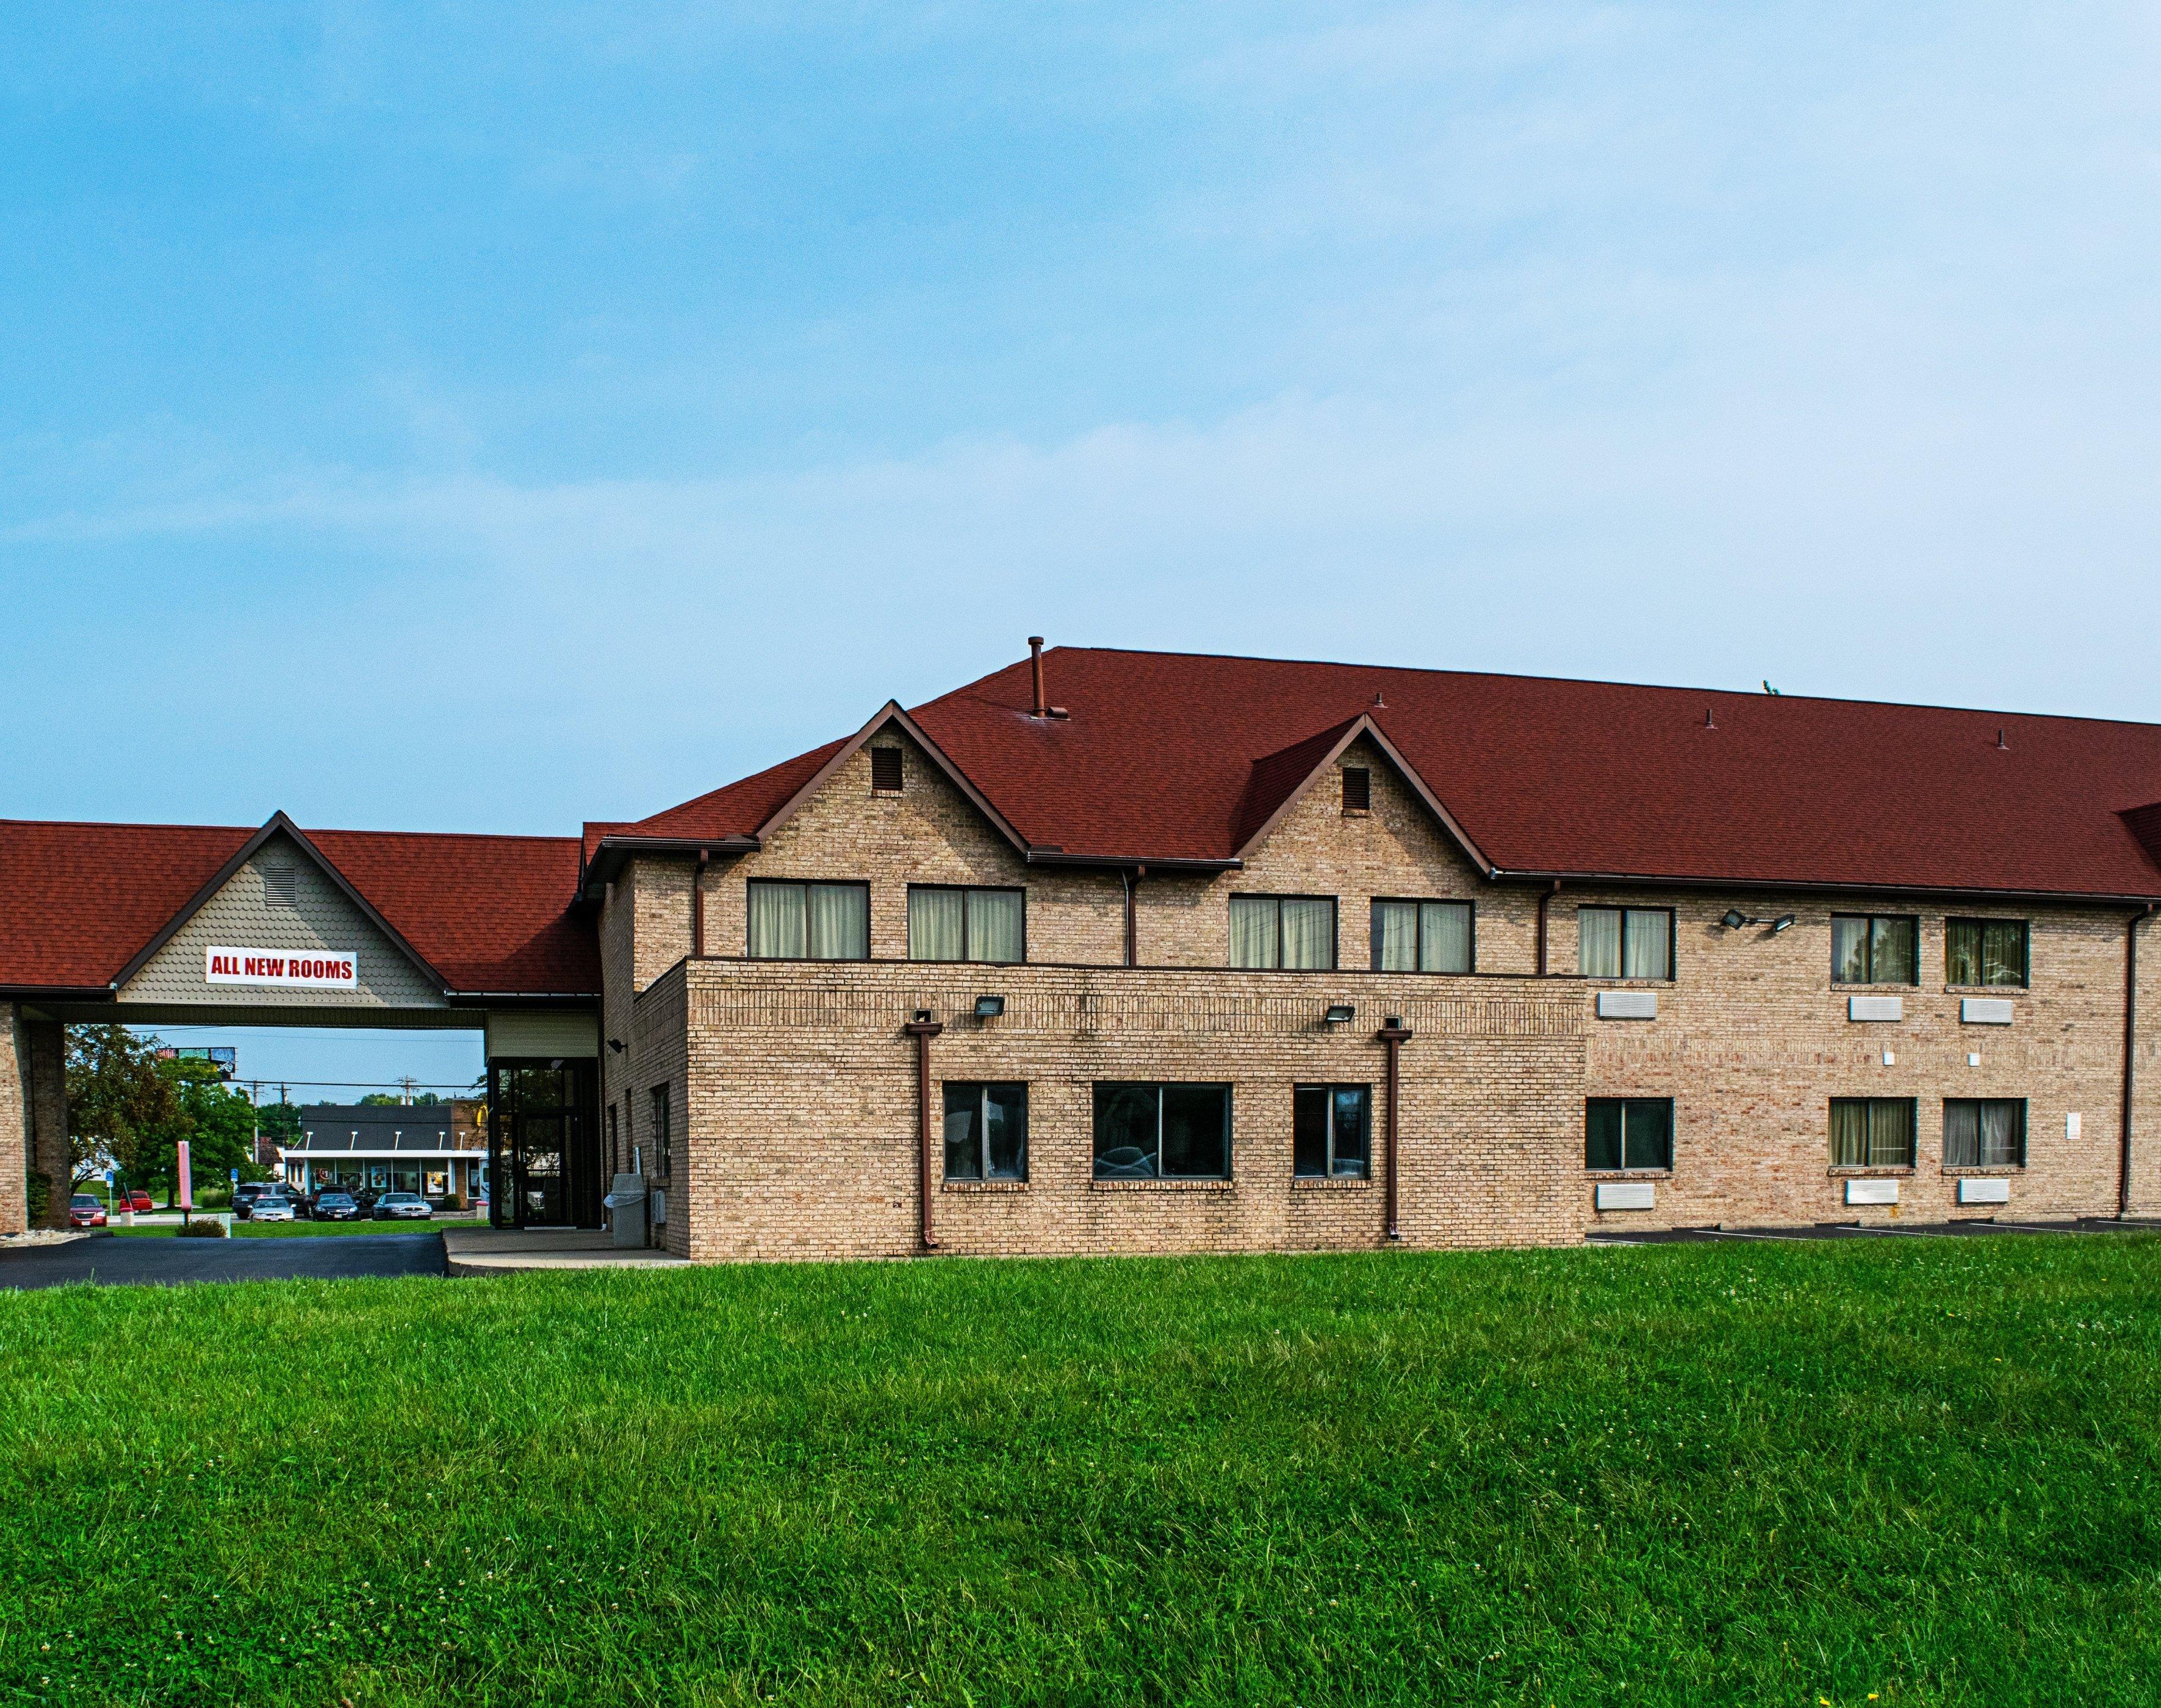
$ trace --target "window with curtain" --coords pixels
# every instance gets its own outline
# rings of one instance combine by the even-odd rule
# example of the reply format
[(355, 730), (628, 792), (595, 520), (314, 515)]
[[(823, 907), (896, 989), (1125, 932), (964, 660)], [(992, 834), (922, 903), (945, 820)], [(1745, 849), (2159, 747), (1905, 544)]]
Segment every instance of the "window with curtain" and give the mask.
[(1472, 905), (1466, 902), (1375, 899), (1372, 905), (1371, 959), (1373, 971), (1471, 973), (1474, 966), (1474, 930)]
[(1364, 1085), (1311, 1085), (1294, 1086), (1294, 1174), (1302, 1178), (1367, 1178), (1370, 1171), (1371, 1126), (1371, 1087)]
[(2028, 982), (2029, 929), (2025, 920), (1967, 919), (1946, 919), (1946, 983), (1952, 986), (2026, 986)]
[(751, 878), (747, 891), (747, 952), (751, 957), (764, 959), (864, 960), (869, 954), (869, 888), (862, 882), (811, 882)]
[(2025, 1166), (2027, 1103), (2025, 1100), (1945, 1099), (1944, 1106), (1944, 1166), (1957, 1168), (2017, 1168)]
[(652, 1087), (649, 1091), (649, 1117), (655, 1178), (665, 1179), (672, 1176), (672, 1139), (670, 1117), (670, 1089), (665, 1085)]
[(1586, 1100), (1586, 1168), (1596, 1170), (1651, 1169), (1669, 1171), (1672, 1166), (1673, 1105), (1671, 1099), (1597, 1098)]
[(1578, 909), (1579, 972), (1585, 976), (1659, 980), (1671, 980), (1674, 915), (1671, 909), (1584, 907)]
[(1915, 1151), (1915, 1105), (1912, 1099), (1882, 1098), (1835, 1098), (1830, 1101), (1830, 1148), (1832, 1165), (1845, 1167), (1912, 1167)]
[(1301, 970), (1332, 970), (1336, 966), (1336, 901), (1334, 898), (1234, 895), (1230, 898), (1231, 966), (1234, 968)]
[(1027, 1086), (1017, 1083), (949, 1082), (944, 1087), (945, 1179), (951, 1180), (1025, 1180), (1027, 1177)]
[(1094, 1177), (1100, 1179), (1226, 1179), (1230, 1178), (1232, 1087), (1228, 1085), (1098, 1082), (1094, 1088)]
[(910, 885), (908, 893), (909, 951), (911, 961), (1017, 963), (1025, 961), (1025, 897), (1022, 888), (927, 885)]
[(1835, 983), (1913, 985), (1918, 982), (1918, 920), (1911, 916), (1832, 915), (1832, 979)]

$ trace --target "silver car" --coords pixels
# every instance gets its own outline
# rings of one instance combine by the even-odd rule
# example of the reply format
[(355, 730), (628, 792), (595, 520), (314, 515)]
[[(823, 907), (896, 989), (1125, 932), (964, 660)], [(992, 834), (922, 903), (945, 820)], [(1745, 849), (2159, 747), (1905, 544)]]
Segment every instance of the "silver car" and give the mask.
[(247, 1219), (253, 1221), (293, 1221), (295, 1218), (294, 1206), (289, 1199), (279, 1194), (266, 1194), (255, 1200), (249, 1210)]
[(419, 1195), (408, 1192), (388, 1192), (378, 1198), (372, 1212), (374, 1219), (430, 1219), (432, 1216), (432, 1208), (426, 1200)]

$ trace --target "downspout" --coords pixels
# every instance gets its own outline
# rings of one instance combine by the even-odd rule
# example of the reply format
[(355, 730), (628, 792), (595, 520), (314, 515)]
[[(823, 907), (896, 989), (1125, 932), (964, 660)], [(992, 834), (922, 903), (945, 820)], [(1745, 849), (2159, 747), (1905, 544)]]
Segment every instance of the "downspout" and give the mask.
[(2127, 922), (2126, 960), (2126, 1003), (2120, 1137), (2118, 1219), (2128, 1216), (2131, 1201), (2138, 993), (2138, 933), (2142, 924), (2153, 914), (2154, 904), (2149, 903), (2141, 913), (2131, 916)]
[(1414, 1035), (1411, 1029), (1403, 1026), (1399, 1018), (1391, 1016), (1375, 1035), (1387, 1048), (1385, 1130), (1386, 1149), (1385, 1194), (1386, 1238), (1393, 1242), (1400, 1241), (1398, 1177), (1398, 1105), (1400, 1047)]
[(693, 958), (701, 958), (704, 954), (705, 929), (704, 882), (711, 857), (708, 851), (700, 850), (694, 867), (691, 899), (691, 953)]
[(1146, 873), (1145, 865), (1136, 865), (1129, 873), (1125, 868), (1120, 868), (1124, 891), (1125, 938), (1124, 965), (1129, 968), (1138, 966), (1137, 891), (1138, 883)]
[(1538, 904), (1536, 924), (1536, 970), (1539, 976), (1546, 976), (1548, 972), (1548, 908), (1552, 898), (1560, 890), (1562, 880), (1557, 877), (1553, 879), (1549, 888), (1541, 893)]
[(933, 1172), (929, 1065), (929, 1042), (942, 1033), (943, 1026), (930, 1017), (929, 1010), (918, 1010), (918, 1017), (903, 1028), (904, 1033), (916, 1039), (919, 1114), (919, 1241), (925, 1250), (938, 1249), (933, 1226)]

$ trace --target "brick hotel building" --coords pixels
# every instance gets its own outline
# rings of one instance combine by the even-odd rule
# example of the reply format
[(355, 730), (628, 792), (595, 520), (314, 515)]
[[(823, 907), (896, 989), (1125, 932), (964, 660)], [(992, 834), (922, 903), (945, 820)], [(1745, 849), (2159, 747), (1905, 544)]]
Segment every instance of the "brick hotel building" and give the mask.
[[(2161, 1213), (2161, 1117), (2138, 964), (2161, 892), (2161, 727), (2066, 718), (1332, 664), (1058, 648), (908, 711), (890, 703), (854, 734), (649, 818), (556, 839), (304, 831), (280, 814), (258, 829), (0, 823), (0, 1229), (23, 1223), (25, 1169), (65, 1169), (61, 1027), (86, 1020), (479, 1027), (487, 1036), (491, 1175), (498, 1221), (594, 1224), (611, 1176), (643, 1175), (662, 1243), (700, 1260), (1568, 1243), (1597, 1228)], [(234, 949), (348, 961), (342, 981), (270, 987), (206, 977)]]

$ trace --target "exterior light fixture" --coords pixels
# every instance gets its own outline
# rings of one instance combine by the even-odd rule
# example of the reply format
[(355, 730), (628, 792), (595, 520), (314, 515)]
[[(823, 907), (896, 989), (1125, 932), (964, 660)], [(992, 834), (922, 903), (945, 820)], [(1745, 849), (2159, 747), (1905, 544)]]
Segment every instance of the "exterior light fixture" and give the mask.
[(1356, 1015), (1355, 1006), (1348, 1003), (1334, 1003), (1328, 1007), (1324, 1016), (1325, 1023), (1332, 1025), (1347, 1024), (1354, 1019)]
[(1776, 935), (1788, 930), (1795, 924), (1795, 916), (1790, 913), (1780, 916), (1771, 923), (1771, 934)]
[(624, 1052), (627, 1048), (625, 1042), (618, 1039), (609, 1039), (608, 1043), (610, 1049), (613, 1052), (619, 1054)]
[(1721, 922), (1724, 928), (1729, 930), (1739, 929), (1749, 924), (1757, 923), (1737, 909), (1727, 911), (1723, 916)]
[(977, 1019), (985, 1019), (1002, 1016), (1005, 1010), (1005, 997), (1002, 995), (987, 994), (978, 996), (975, 1002), (973, 1013)]

